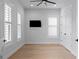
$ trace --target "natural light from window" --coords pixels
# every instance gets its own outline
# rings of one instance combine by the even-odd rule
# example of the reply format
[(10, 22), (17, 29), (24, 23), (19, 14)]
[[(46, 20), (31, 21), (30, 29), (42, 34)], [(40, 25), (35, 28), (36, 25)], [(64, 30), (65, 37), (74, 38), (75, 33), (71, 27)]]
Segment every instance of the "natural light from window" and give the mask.
[(48, 35), (51, 36), (57, 36), (57, 17), (49, 17), (48, 20)]
[(17, 38), (20, 39), (21, 39), (21, 14), (19, 13), (17, 13)]
[(4, 35), (6, 42), (12, 41), (11, 40), (11, 7), (9, 5), (5, 4), (4, 9), (5, 7), (4, 11), (5, 9), (4, 15), (5, 13), (4, 22)]

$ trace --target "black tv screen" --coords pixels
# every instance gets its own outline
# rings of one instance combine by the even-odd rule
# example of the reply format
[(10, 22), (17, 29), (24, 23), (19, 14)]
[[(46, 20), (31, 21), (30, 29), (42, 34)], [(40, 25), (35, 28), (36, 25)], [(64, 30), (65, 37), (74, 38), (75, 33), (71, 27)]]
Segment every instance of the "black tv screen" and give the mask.
[(30, 20), (30, 27), (41, 27), (41, 21), (39, 20)]

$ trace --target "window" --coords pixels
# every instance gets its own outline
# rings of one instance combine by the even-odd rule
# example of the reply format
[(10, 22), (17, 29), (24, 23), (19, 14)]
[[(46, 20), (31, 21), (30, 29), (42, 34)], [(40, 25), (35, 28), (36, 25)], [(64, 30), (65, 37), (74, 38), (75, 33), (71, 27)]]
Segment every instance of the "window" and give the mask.
[(4, 11), (5, 9), (4, 15), (5, 13), (4, 22), (4, 35), (6, 42), (12, 41), (11, 40), (11, 7), (6, 4), (5, 5), (4, 9), (5, 7)]
[(20, 39), (21, 37), (21, 17), (20, 13), (17, 13), (17, 38)]
[(57, 36), (57, 17), (49, 17), (48, 20), (48, 35), (51, 36)]

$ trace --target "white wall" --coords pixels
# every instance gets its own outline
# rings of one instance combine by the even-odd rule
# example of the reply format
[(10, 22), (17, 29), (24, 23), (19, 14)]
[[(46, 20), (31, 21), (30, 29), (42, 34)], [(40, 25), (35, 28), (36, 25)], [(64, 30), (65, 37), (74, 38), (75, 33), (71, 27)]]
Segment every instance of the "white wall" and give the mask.
[[(65, 7), (61, 9), (61, 16), (60, 27), (60, 31), (61, 35), (60, 33), (61, 37), (62, 43), (66, 48), (70, 50), (73, 55), (77, 56), (77, 51), (78, 53), (77, 48), (78, 50), (77, 46), (78, 46), (76, 41), (75, 41), (77, 38), (77, 20), (76, 16), (77, 18), (76, 8), (77, 10), (76, 6), (76, 2), (74, 1), (72, 5), (68, 6)], [(63, 34), (67, 33), (66, 34), (66, 35)]]
[[(12, 41), (6, 44), (5, 44), (4, 48), (3, 52), (4, 50), (3, 55), (3, 59), (7, 59), (9, 57), (21, 47), (22, 47), (24, 43), (23, 36), (23, 29), (24, 31), (23, 27), (24, 23), (23, 24), (24, 20), (24, 11), (21, 5), (15, 0), (4, 0), (4, 3), (7, 3), (12, 9)], [(22, 22), (21, 20), (22, 24), (22, 36), (21, 40), (17, 39), (17, 12), (19, 12), (22, 16)]]
[(0, 56), (1, 56), (3, 52), (2, 53), (3, 41), (3, 31), (4, 33), (3, 28), (3, 18), (4, 20), (3, 16), (4, 17), (3, 13), (4, 15), (3, 10), (4, 10), (3, 7), (3, 0), (0, 0), (1, 1), (0, 4)]
[[(25, 43), (28, 44), (39, 44), (44, 43), (42, 44), (47, 43), (59, 42), (60, 40), (58, 35), (58, 37), (54, 37), (50, 38), (48, 36), (48, 17), (53, 17), (54, 16), (58, 17), (58, 22), (59, 20), (60, 9), (42, 9), (38, 8), (40, 9), (34, 8), (36, 9), (30, 8), (29, 9), (25, 9), (25, 31), (24, 29), (25, 33), (24, 35), (26, 36), (24, 36), (25, 40)], [(42, 23), (42, 27), (40, 28), (30, 28), (29, 25), (29, 21), (31, 20), (41, 20)], [(59, 29), (58, 28), (58, 30), (59, 30)]]

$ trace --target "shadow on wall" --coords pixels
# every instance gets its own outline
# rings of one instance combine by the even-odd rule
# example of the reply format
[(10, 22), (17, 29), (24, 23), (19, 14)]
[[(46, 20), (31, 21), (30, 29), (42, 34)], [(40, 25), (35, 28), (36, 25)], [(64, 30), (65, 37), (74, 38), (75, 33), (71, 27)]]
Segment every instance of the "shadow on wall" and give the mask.
[(1, 59), (3, 59), (1, 55), (0, 58)]

